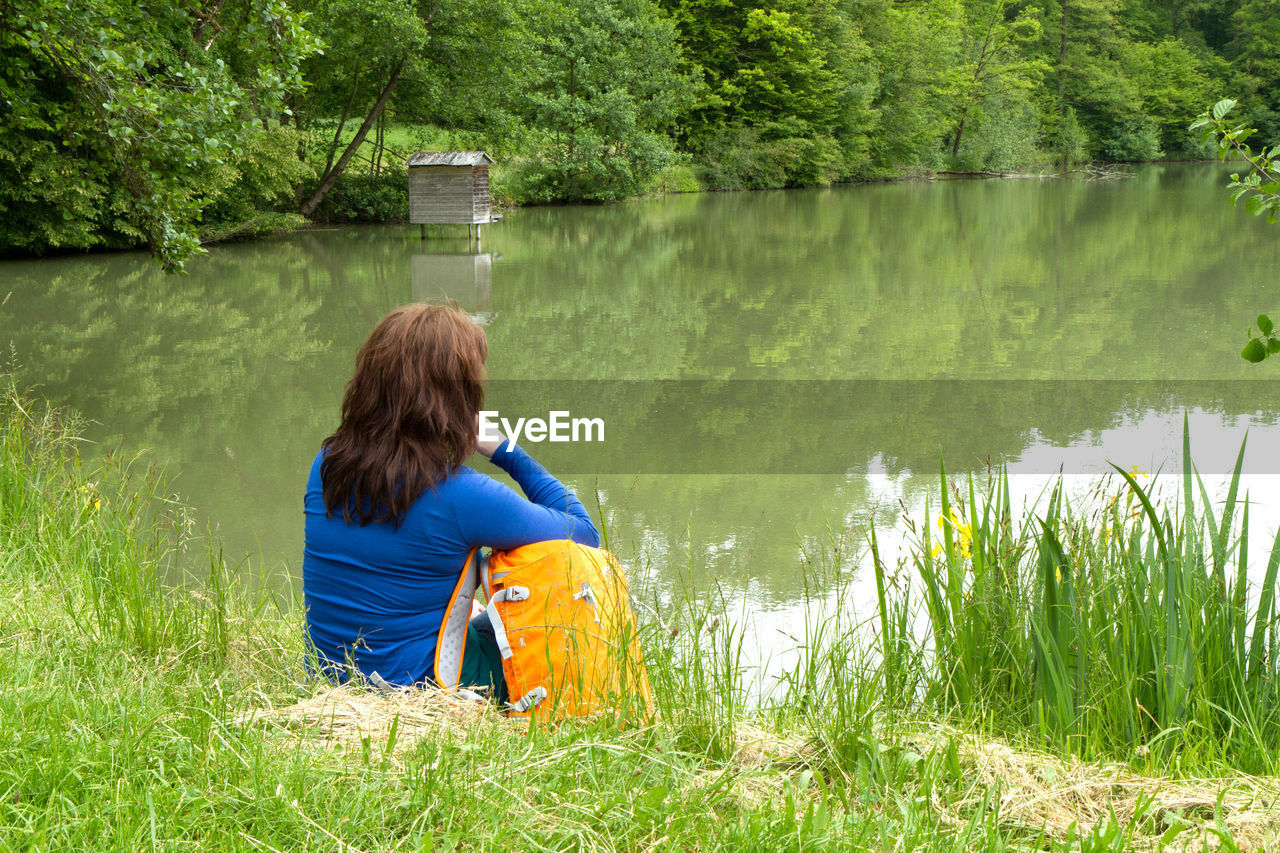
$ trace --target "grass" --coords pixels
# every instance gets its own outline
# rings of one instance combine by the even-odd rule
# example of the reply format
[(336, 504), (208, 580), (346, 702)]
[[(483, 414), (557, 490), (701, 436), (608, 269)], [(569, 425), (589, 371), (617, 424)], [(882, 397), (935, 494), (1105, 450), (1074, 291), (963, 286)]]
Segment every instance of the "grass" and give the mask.
[[(75, 425), (10, 390), (0, 404), (0, 849), (403, 850), (802, 850), (1121, 850), (1144, 846), (1254, 848), (1275, 837), (1275, 783), (1264, 747), (1273, 742), (1271, 611), (1240, 595), (1240, 531), (1228, 511), (1212, 523), (1158, 514), (1129, 518), (1124, 495), (1108, 511), (1118, 543), (1086, 538), (1094, 519), (1073, 514), (1060, 496), (1044, 524), (1009, 519), (1005, 486), (968, 499), (943, 505), (958, 521), (935, 558), (927, 535), (914, 551), (910, 583), (880, 565), (882, 612), (873, 626), (835, 617), (805, 625), (806, 657), (765, 707), (745, 702), (740, 630), (689, 601), (664, 601), (641, 613), (658, 716), (649, 726), (621, 729), (605, 719), (524, 730), (489, 709), (458, 705), (434, 692), (388, 695), (333, 688), (306, 680), (300, 614), (243, 590), (151, 471), (128, 459), (80, 462)], [(815, 597), (850, 579), (858, 555), (833, 549), (813, 558), (807, 578)], [(1103, 694), (1131, 683), (1155, 722)], [(1103, 571), (1141, 572), (1150, 592), (1103, 580)], [(1103, 637), (1107, 615), (1153, 620)], [(1181, 596), (1173, 631), (1166, 631), (1169, 589)], [(202, 577), (167, 582), (197, 563)], [(1191, 643), (1160, 640), (1186, 629)]]
[[(1104, 482), (1075, 509), (1059, 486), (1050, 494), (1044, 515), (1012, 518), (1007, 480), (996, 479), (984, 492), (976, 492), (973, 477), (957, 485), (940, 476), (941, 542), (924, 527), (909, 562), (927, 617), (923, 636), (915, 636), (907, 603), (912, 593), (881, 603), (882, 648), (898, 705), (931, 710), (969, 725), (1030, 732), (1044, 742), (1084, 757), (1137, 760), (1153, 772), (1219, 764), (1274, 776), (1280, 739), (1280, 691), (1275, 592), (1280, 559), (1280, 535), (1267, 558), (1260, 586), (1249, 589), (1249, 502), (1238, 494), (1245, 447), (1241, 447), (1225, 500), (1218, 511), (1191, 462), (1189, 437), (1184, 432), (1181, 501), (1175, 509), (1159, 506), (1135, 474), (1117, 469), (1117, 489)], [(877, 560), (877, 578), (882, 589), (890, 580), (886, 567)]]

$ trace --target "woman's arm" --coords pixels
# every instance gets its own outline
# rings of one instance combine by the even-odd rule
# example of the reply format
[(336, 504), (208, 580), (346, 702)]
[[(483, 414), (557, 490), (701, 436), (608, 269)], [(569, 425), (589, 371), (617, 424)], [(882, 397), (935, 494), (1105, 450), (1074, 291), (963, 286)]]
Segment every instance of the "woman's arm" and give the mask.
[(527, 495), (527, 501), (505, 485), (483, 476), (464, 504), (457, 508), (459, 527), (468, 544), (505, 550), (534, 542), (568, 538), (585, 545), (596, 546), (600, 544), (599, 535), (580, 500), (519, 446), (504, 442), (491, 451), (491, 461), (510, 475)]

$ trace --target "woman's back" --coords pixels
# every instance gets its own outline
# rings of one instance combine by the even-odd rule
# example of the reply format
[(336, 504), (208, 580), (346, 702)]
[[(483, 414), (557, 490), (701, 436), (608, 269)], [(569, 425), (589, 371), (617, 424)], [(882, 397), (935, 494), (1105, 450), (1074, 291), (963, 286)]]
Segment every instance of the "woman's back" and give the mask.
[(398, 526), (388, 521), (363, 524), (326, 511), (321, 480), (322, 451), (313, 462), (305, 499), (304, 594), (310, 638), (323, 664), (341, 679), (347, 675), (342, 667), (349, 659), (367, 678), (374, 672), (391, 684), (410, 685), (434, 678), (432, 666), (439, 627), (469, 551), (480, 546), (506, 550), (534, 542), (567, 538), (589, 545), (599, 545), (599, 537), (580, 501), (522, 449), (505, 443), (494, 453), (492, 461), (512, 476), (525, 492), (527, 499), (486, 475), (464, 465), (412, 503)]
[[(479, 546), (505, 550), (539, 541), (568, 538), (595, 546), (600, 540), (580, 502), (523, 450), (507, 442), (480, 441), (477, 431), (478, 413), (483, 404), (487, 343), (483, 330), (454, 306), (412, 305), (396, 310), (379, 322), (357, 354), (356, 368), (343, 399), (341, 424), (314, 459), (305, 496), (304, 594), (309, 635), (323, 669), (341, 680), (348, 676), (350, 663), (368, 678), (375, 673), (391, 684), (412, 685), (432, 678), (437, 634), (468, 553)], [(509, 474), (528, 498), (461, 463), (477, 451)]]

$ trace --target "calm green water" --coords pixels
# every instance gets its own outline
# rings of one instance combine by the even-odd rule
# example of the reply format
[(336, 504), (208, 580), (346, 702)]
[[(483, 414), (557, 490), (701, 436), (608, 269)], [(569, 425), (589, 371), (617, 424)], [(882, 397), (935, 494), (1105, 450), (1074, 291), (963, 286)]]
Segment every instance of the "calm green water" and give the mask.
[(1238, 357), (1247, 324), (1262, 309), (1280, 313), (1280, 232), (1228, 206), (1222, 166), (1143, 167), (1128, 179), (904, 183), (805, 191), (676, 197), (611, 206), (525, 209), (486, 229), (482, 250), (469, 255), (466, 239), (420, 241), (413, 226), (319, 229), (279, 239), (215, 248), (183, 277), (164, 277), (139, 253), (0, 263), (0, 333), (24, 382), (93, 418), (97, 446), (143, 451), (173, 473), (173, 486), (218, 530), (228, 557), (296, 571), (300, 563), (302, 484), (319, 442), (332, 430), (357, 346), (384, 312), (407, 302), (453, 297), (488, 325), (493, 405), (514, 418), (560, 409), (606, 422), (604, 444), (525, 444), (584, 494), (598, 493), (616, 551), (660, 584), (684, 575), (704, 591), (716, 577), (780, 608), (798, 595), (799, 552), (839, 538), (856, 545), (869, 517), (891, 525), (902, 501), (917, 508), (943, 453), (950, 468), (1003, 460), (1025, 477), (1100, 471), (1106, 458), (1154, 471), (1178, 445), (1183, 410), (1189, 410), (1201, 467), (1220, 471), (1250, 426), (1251, 471), (1278, 474), (1276, 364), (1250, 367)]

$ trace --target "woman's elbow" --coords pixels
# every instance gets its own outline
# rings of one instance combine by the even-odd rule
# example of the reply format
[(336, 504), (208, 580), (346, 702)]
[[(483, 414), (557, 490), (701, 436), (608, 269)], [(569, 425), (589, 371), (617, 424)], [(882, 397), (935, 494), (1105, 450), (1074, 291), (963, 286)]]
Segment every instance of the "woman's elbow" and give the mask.
[(592, 547), (599, 547), (601, 542), (601, 538), (598, 531), (590, 522), (580, 521), (575, 527), (572, 537), (573, 540), (579, 544)]

